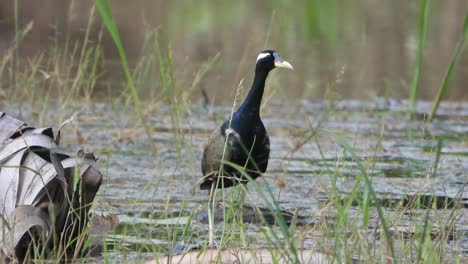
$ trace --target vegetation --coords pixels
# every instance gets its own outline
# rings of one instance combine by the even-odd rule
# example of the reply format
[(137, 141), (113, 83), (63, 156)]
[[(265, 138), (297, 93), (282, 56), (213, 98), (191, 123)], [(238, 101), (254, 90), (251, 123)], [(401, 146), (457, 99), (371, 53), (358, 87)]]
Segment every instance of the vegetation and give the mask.
[(464, 17), (463, 29), (460, 39), (456, 48), (455, 49), (454, 54), (449, 65), (445, 74), (442, 80), (442, 82), (435, 99), (433, 105), (429, 118), (430, 122), (434, 118), (441, 101), (448, 88), (448, 83), (451, 78), (456, 65), (459, 61), (466, 45), (465, 41), (468, 36), (468, 15)]
[(423, 54), (427, 29), (427, 24), (428, 16), (429, 12), (430, 0), (421, 0), (421, 13), (419, 16), (419, 30), (417, 50), (417, 58), (415, 64), (414, 70), (413, 79), (411, 84), (410, 93), (408, 108), (408, 117), (411, 118), (413, 113), (417, 97), (417, 91), (419, 87)]

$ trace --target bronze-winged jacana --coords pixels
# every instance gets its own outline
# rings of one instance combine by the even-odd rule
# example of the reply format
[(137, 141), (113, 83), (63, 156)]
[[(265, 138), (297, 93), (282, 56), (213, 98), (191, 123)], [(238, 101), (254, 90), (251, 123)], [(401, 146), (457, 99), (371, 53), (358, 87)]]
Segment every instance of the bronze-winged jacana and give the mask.
[[(249, 180), (244, 176), (247, 175), (254, 180), (267, 170), (270, 148), (269, 138), (260, 116), (260, 108), (266, 80), (270, 71), (276, 67), (281, 67), (293, 69), (290, 63), (281, 59), (278, 53), (272, 50), (265, 50), (259, 54), (256, 61), (255, 74), (254, 80), (247, 96), (242, 104), (230, 119), (226, 120), (220, 127), (213, 132), (204, 150), (201, 166), (204, 177), (199, 189), (210, 191), (208, 210), (209, 230), (209, 245), (213, 247), (213, 216), (211, 212), (212, 190), (220, 188), (227, 188), (241, 183), (246, 184)], [(234, 164), (239, 166), (232, 166)]]
[(265, 50), (258, 55), (256, 63), (254, 81), (246, 98), (240, 107), (232, 116), (231, 120), (226, 120), (211, 136), (204, 150), (201, 166), (202, 172), (205, 177), (199, 188), (210, 190), (215, 183), (214, 188), (225, 188), (237, 185), (239, 183), (247, 183), (248, 181), (238, 169), (226, 163), (233, 163), (245, 168), (245, 173), (249, 175), (254, 180), (267, 170), (270, 148), (269, 138), (260, 116), (260, 108), (266, 80), (270, 71), (276, 67), (281, 67), (293, 69), (290, 63), (282, 60), (277, 52), (272, 50)]

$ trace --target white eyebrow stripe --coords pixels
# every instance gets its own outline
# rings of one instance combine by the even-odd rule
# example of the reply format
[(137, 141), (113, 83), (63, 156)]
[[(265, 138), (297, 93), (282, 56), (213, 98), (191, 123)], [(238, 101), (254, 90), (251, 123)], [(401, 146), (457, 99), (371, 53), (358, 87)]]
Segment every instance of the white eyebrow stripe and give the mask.
[(266, 58), (264, 57), (270, 56), (270, 53), (260, 53), (257, 58), (257, 62), (261, 59)]

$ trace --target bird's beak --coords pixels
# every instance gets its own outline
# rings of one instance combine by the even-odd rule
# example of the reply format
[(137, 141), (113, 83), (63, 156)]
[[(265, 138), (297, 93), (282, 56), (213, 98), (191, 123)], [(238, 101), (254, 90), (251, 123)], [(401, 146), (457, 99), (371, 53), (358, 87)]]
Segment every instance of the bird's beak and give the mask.
[(277, 68), (278, 67), (288, 68), (292, 70), (294, 70), (292, 66), (289, 62), (282, 60), (284, 61), (280, 61), (276, 60), (275, 59), (274, 64)]

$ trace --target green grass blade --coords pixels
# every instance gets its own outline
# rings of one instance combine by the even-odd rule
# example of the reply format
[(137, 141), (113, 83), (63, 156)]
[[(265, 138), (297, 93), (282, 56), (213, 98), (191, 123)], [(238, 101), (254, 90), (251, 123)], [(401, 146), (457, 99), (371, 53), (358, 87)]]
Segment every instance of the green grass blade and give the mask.
[(463, 27), (462, 32), (461, 38), (460, 38), (451, 61), (442, 81), (441, 85), (435, 98), (433, 104), (429, 118), (429, 121), (432, 121), (439, 106), (440, 102), (446, 91), (450, 80), (452, 76), (454, 68), (458, 63), (460, 59), (464, 49), (466, 45), (466, 39), (468, 35), (468, 15), (466, 15), (464, 19)]
[(362, 175), (366, 183), (370, 198), (375, 202), (375, 207), (376, 207), (382, 229), (385, 236), (386, 241), (392, 257), (393, 263), (397, 263), (394, 246), (393, 245), (393, 241), (391, 236), (389, 232), (389, 228), (381, 205), (377, 202), (378, 200), (371, 181), (368, 176), (365, 168), (359, 160), (358, 156), (353, 149), (341, 136), (337, 134), (331, 133), (330, 135), (342, 146), (344, 147), (346, 151), (350, 156), (356, 163), (360, 172)]
[(428, 225), (429, 219), (429, 210), (427, 210), (424, 222), (424, 225), (421, 233), (421, 237), (419, 243), (419, 247), (417, 251), (417, 259), (416, 263), (421, 263), (423, 255), (424, 245), (426, 239), (429, 235), (430, 231), (430, 229)]
[(276, 200), (272, 190), (266, 181), (262, 186), (257, 182), (246, 172), (244, 167), (229, 161), (223, 160), (223, 164), (230, 166), (240, 172), (244, 178), (249, 180), (249, 184), (256, 190), (260, 197), (263, 201), (272, 214), (278, 226), (280, 231), (284, 238), (284, 242), (274, 231), (270, 235), (273, 236), (269, 238), (267, 233), (265, 233), (267, 239), (271, 239), (272, 244), (281, 245), (280, 249), (281, 248), (289, 253), (284, 256), (292, 263), (300, 263), (296, 246), (294, 244), (292, 239), (292, 235), (286, 222), (282, 214), (281, 213), (281, 209), (278, 201)]
[(421, 0), (421, 12), (419, 18), (419, 32), (418, 39), (417, 54), (415, 63), (414, 67), (413, 78), (410, 89), (410, 94), (408, 106), (407, 118), (411, 119), (413, 115), (417, 94), (420, 82), (420, 77), (424, 46), (425, 46), (425, 42), (427, 27), (427, 19), (429, 11), (429, 6), (430, 0)]
[(95, 4), (97, 8), (102, 20), (104, 24), (111, 36), (118, 50), (119, 57), (126, 77), (127, 83), (128, 88), (140, 121), (144, 127), (146, 133), (148, 137), (149, 141), (153, 146), (155, 148), (153, 141), (151, 139), (151, 135), (150, 130), (145, 121), (144, 114), (139, 96), (129, 67), (128, 62), (124, 48), (119, 34), (118, 29), (115, 23), (108, 0), (95, 0)]

